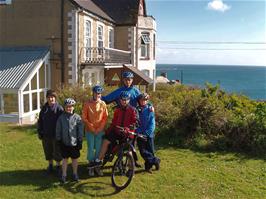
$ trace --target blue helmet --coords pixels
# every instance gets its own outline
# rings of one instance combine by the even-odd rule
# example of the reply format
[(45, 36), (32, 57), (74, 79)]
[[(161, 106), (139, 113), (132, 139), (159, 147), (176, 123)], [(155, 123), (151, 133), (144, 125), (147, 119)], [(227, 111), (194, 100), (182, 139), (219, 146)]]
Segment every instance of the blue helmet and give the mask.
[(70, 98), (66, 98), (64, 101), (64, 105), (67, 106), (73, 106), (77, 103), (76, 102), (74, 99)]
[(103, 92), (104, 90), (102, 86), (97, 85), (93, 87), (92, 90), (93, 92), (98, 94)]
[(122, 91), (120, 95), (120, 99), (127, 100), (129, 100), (131, 96), (129, 92), (127, 91)]
[(149, 100), (149, 95), (146, 93), (142, 93), (136, 98), (139, 100), (144, 99), (145, 100)]
[(126, 71), (127, 72), (123, 72), (122, 77), (125, 78), (133, 78), (134, 76), (132, 72)]

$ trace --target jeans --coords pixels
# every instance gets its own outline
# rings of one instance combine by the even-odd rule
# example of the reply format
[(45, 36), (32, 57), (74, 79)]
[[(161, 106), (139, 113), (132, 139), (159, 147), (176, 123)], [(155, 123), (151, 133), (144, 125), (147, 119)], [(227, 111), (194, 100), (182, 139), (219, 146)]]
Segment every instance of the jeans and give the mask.
[(137, 141), (138, 147), (140, 151), (140, 153), (142, 157), (145, 161), (145, 163), (149, 164), (151, 165), (156, 163), (157, 161), (158, 163), (158, 159), (159, 158), (155, 157), (154, 152), (154, 138), (152, 137), (153, 138), (148, 137), (147, 140), (148, 141), (144, 141), (139, 139)]
[(96, 135), (90, 132), (86, 132), (86, 138), (88, 147), (87, 148), (87, 160), (91, 162), (92, 161), (93, 161), (97, 158), (98, 158), (100, 151), (102, 143), (102, 138), (104, 134), (104, 132), (101, 132)]

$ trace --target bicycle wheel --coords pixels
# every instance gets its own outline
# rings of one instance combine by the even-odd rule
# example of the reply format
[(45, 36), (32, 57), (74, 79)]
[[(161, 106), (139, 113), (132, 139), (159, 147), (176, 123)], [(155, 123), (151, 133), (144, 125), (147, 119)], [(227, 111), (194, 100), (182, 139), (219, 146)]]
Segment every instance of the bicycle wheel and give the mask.
[(117, 190), (121, 190), (127, 187), (130, 183), (133, 177), (134, 173), (134, 161), (133, 157), (131, 153), (126, 153), (121, 156), (117, 158), (112, 169), (112, 174), (111, 178), (112, 180), (112, 184)]

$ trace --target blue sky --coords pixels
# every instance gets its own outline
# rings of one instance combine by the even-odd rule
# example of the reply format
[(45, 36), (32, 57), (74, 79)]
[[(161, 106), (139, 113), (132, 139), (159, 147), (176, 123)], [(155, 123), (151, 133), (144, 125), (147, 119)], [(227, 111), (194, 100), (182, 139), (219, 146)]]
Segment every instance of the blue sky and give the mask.
[[(193, 64), (244, 65), (259, 65), (266, 66), (266, 0), (252, 1), (254, 0), (193, 0), (146, 0), (148, 14), (155, 17), (157, 24), (157, 63)], [(258, 45), (253, 43), (259, 42)]]

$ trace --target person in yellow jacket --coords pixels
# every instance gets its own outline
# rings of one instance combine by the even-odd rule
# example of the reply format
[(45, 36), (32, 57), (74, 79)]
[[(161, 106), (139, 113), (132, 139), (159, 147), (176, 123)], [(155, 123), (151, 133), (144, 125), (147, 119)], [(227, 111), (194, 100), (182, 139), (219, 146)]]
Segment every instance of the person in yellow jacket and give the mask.
[[(103, 87), (97, 85), (92, 88), (93, 94), (93, 98), (85, 103), (83, 107), (82, 114), (82, 118), (85, 126), (87, 145), (88, 145), (87, 152), (87, 159), (89, 163), (89, 166), (94, 163), (94, 161), (98, 158), (100, 151), (102, 143), (102, 138), (104, 134), (104, 130), (107, 120), (108, 114), (107, 107), (104, 101), (101, 100), (101, 95), (103, 91)], [(94, 176), (94, 172), (98, 175), (102, 175), (102, 171), (99, 169), (95, 168), (95, 170), (93, 169), (89, 169), (89, 174), (90, 176)]]

